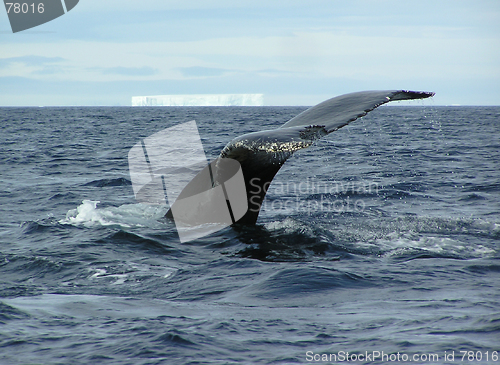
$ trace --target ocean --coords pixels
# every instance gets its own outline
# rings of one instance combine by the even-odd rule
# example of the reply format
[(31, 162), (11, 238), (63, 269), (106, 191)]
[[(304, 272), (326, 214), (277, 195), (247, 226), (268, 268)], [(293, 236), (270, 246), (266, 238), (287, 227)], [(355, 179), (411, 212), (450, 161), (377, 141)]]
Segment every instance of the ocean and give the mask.
[(0, 364), (270, 364), (377, 363), (500, 364), (500, 107), (442, 107), (417, 103), (413, 106), (383, 106), (289, 158), (271, 185), (256, 226), (225, 229), (190, 242), (181, 243), (173, 222), (162, 219), (168, 208), (136, 202), (126, 159), (131, 147), (145, 137), (180, 123), (196, 120), (207, 158), (214, 159), (229, 140), (245, 133), (276, 128), (306, 108), (296, 107), (83, 107), (0, 108)]

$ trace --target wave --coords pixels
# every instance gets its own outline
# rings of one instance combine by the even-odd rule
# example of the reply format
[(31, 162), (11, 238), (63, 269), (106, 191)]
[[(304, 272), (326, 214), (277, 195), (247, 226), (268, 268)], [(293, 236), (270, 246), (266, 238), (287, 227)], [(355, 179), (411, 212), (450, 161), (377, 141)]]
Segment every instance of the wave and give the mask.
[(475, 264), (467, 266), (466, 269), (467, 270), (474, 273), (482, 274), (495, 273), (493, 274), (499, 273), (500, 275), (500, 259), (496, 258), (494, 263), (488, 262), (481, 264)]
[(474, 202), (482, 200), (486, 200), (488, 199), (478, 194), (472, 193), (474, 194), (469, 194), (466, 196), (460, 198), (459, 201), (467, 201)]
[[(100, 244), (127, 245), (132, 245), (135, 249), (139, 249), (159, 254), (167, 254), (178, 253), (178, 250), (174, 249), (165, 242), (161, 240), (159, 240), (129, 232), (120, 230), (117, 232), (113, 233), (107, 237), (96, 240), (95, 243)], [(172, 236), (170, 240), (173, 238)]]
[[(270, 220), (252, 227), (235, 225), (216, 234), (201, 238), (191, 245), (198, 247), (206, 247), (219, 252), (224, 255), (268, 261), (307, 261), (320, 259), (331, 260), (349, 259), (355, 257), (380, 257), (393, 260), (404, 261), (426, 258), (442, 258), (465, 259), (494, 256), (498, 251), (496, 247), (500, 234), (500, 223), (483, 219), (445, 218), (414, 216), (399, 217), (395, 219), (389, 216), (375, 216), (368, 221), (365, 216), (342, 215), (329, 218), (304, 215), (298, 219), (274, 217)], [(91, 228), (108, 227), (120, 229), (98, 239), (97, 243), (129, 244), (162, 254), (180, 253), (190, 245), (179, 245), (178, 238), (174, 224), (163, 219), (167, 207), (138, 204), (128, 204), (117, 207), (98, 207), (98, 201), (85, 200), (75, 209), (69, 210), (65, 219), (59, 220), (57, 224)], [(26, 223), (24, 233), (46, 229), (38, 223)], [(146, 236), (132, 231), (136, 228), (148, 228)]]
[[(130, 287), (134, 286), (139, 287), (138, 290), (148, 290), (148, 288), (154, 288), (165, 283), (166, 280), (170, 280), (178, 272), (178, 268), (161, 265), (154, 265), (138, 262), (127, 262), (123, 263), (115, 263), (111, 265), (107, 264), (103, 265), (99, 263), (95, 263), (87, 268), (88, 274), (86, 278), (88, 282), (94, 283), (93, 285), (104, 287), (111, 285), (113, 286), (125, 284)], [(154, 254), (165, 254), (171, 251), (161, 247), (161, 250), (155, 250)], [(160, 247), (158, 244), (156, 248)]]
[(125, 178), (121, 177), (122, 178), (116, 178), (112, 179), (110, 178), (95, 180), (87, 183), (82, 186), (85, 186), (101, 187), (116, 186), (128, 186), (132, 185), (131, 181)]
[(329, 268), (308, 268), (295, 268), (279, 270), (265, 280), (251, 287), (246, 294), (251, 293), (257, 297), (268, 299), (299, 296), (303, 296), (316, 292), (333, 290), (343, 288), (363, 288), (377, 286), (377, 282), (353, 273), (341, 271)]
[(198, 346), (198, 344), (194, 343), (183, 337), (180, 335), (184, 335), (182, 332), (175, 329), (171, 331), (161, 335), (154, 341), (156, 342), (160, 342), (163, 347), (165, 345), (170, 346), (175, 345), (173, 346), (191, 347)]
[(28, 314), (13, 307), (0, 302), (0, 323), (5, 325), (7, 321), (14, 320), (25, 319), (30, 317), (29, 314)]
[(63, 232), (63, 230), (58, 221), (53, 217), (49, 217), (47, 218), (35, 221), (25, 221), (20, 224), (20, 230), (22, 234), (28, 235), (44, 233), (48, 233), (52, 235), (56, 235)]
[(498, 182), (491, 182), (493, 183), (474, 184), (468, 183), (464, 184), (464, 191), (469, 192), (478, 192), (476, 191), (491, 193), (500, 191), (500, 183)]
[(234, 229), (238, 232), (237, 240), (246, 245), (235, 254), (236, 256), (257, 259), (263, 261), (293, 261), (310, 259), (315, 255), (323, 255), (328, 248), (328, 244), (326, 244), (320, 240), (315, 228), (309, 225), (291, 218), (288, 218), (283, 221), (270, 222), (264, 226), (235, 226)]
[(238, 233), (237, 240), (246, 245), (234, 255), (266, 261), (295, 261), (323, 259), (336, 260), (362, 256), (377, 257), (400, 261), (406, 261), (425, 258), (442, 258), (465, 259), (494, 256), (498, 251), (496, 247), (500, 231), (500, 224), (480, 219), (451, 219), (427, 217), (410, 217), (394, 219), (378, 217), (370, 225), (363, 219), (358, 220), (351, 217), (345, 220), (336, 220), (329, 223), (318, 223), (287, 218), (282, 221), (271, 221), (262, 226), (252, 228), (242, 227), (236, 228)]
[(48, 200), (54, 200), (65, 201), (75, 199), (77, 198), (77, 194), (70, 192), (66, 192), (68, 193), (57, 193), (51, 196)]

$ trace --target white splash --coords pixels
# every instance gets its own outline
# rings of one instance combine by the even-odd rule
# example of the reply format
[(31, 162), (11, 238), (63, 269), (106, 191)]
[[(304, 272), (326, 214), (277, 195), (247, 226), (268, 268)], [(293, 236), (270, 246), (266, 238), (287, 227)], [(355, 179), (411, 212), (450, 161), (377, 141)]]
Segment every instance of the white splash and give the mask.
[(165, 215), (167, 208), (163, 206), (159, 206), (143, 204), (128, 204), (116, 207), (97, 208), (99, 201), (87, 200), (83, 200), (81, 205), (74, 209), (69, 210), (66, 215), (66, 218), (59, 221), (60, 224), (68, 224), (78, 226), (83, 226), (88, 228), (96, 226), (111, 226), (116, 225), (125, 228), (150, 226), (158, 224), (158, 220)]

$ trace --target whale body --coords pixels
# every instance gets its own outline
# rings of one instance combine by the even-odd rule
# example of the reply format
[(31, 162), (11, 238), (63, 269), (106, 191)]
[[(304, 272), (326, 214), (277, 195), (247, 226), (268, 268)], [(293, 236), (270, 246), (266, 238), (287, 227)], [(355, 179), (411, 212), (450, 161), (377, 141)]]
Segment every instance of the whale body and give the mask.
[[(260, 209), (268, 188), (274, 177), (286, 161), (294, 152), (309, 147), (317, 140), (347, 125), (381, 105), (394, 101), (430, 98), (434, 92), (422, 92), (402, 90), (389, 90), (387, 91), (366, 91), (347, 94), (332, 98), (306, 110), (276, 129), (260, 131), (243, 135), (232, 140), (225, 146), (216, 160), (211, 163), (210, 174), (212, 178), (210, 185), (216, 187), (224, 184), (235, 173), (228, 173), (227, 164), (228, 159), (236, 160), (240, 164), (246, 191), (246, 212), (239, 214), (237, 219), (232, 222), (236, 224), (251, 225), (256, 223)], [(201, 183), (203, 176), (207, 176), (208, 171), (203, 170), (182, 190), (177, 199), (166, 214), (166, 218), (174, 218), (172, 213), (179, 201), (191, 197), (200, 192), (200, 187), (207, 184)]]

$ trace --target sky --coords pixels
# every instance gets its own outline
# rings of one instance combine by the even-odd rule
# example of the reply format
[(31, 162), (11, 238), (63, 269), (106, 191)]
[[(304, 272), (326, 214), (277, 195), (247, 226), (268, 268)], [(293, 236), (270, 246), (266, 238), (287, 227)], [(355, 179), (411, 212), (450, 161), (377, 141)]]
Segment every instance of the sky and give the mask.
[(149, 95), (262, 93), (266, 105), (312, 105), (337, 95), (364, 90), (404, 89), (437, 92), (432, 100), (415, 102), (427, 105), (500, 105), (500, 0), (424, 0), (414, 1), (392, 0), (283, 0), (80, 0), (77, 6), (64, 15), (40, 26), (13, 34), (5, 11), (0, 8), (0, 106), (131, 105), (131, 96)]

